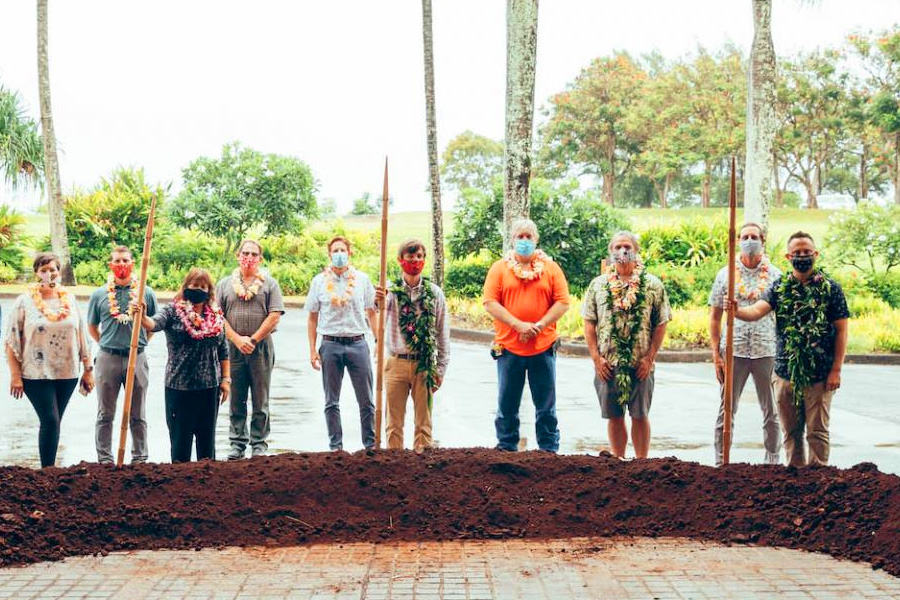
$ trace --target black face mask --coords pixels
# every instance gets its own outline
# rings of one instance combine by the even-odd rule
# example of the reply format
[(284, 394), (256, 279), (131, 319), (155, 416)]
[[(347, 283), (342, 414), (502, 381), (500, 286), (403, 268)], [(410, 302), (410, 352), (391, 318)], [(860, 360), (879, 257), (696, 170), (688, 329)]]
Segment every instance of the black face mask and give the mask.
[(806, 256), (802, 257), (795, 257), (791, 259), (791, 263), (794, 269), (801, 273), (805, 273), (809, 272), (812, 268), (814, 264), (815, 258), (812, 256)]
[(197, 304), (206, 302), (209, 297), (209, 292), (205, 290), (201, 289), (192, 289), (188, 288), (183, 291), (183, 295), (184, 299), (193, 304)]

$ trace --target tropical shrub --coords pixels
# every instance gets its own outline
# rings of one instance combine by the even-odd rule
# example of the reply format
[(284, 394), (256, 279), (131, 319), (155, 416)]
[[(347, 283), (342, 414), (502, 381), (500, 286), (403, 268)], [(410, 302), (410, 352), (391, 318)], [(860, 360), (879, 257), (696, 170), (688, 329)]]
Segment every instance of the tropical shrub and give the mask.
[(727, 259), (728, 243), (728, 226), (722, 220), (709, 221), (689, 220), (673, 225), (657, 225), (640, 231), (642, 257), (648, 265), (666, 263), (683, 267), (696, 267), (708, 261), (724, 265)]
[(883, 273), (872, 275), (866, 279), (866, 284), (869, 290), (879, 298), (895, 309), (900, 309), (900, 273), (895, 272), (891, 273)]
[(831, 216), (826, 238), (829, 260), (858, 269), (870, 277), (891, 272), (892, 268), (900, 266), (900, 206), (883, 207), (867, 202), (861, 202), (855, 209), (837, 212)]
[(2, 205), (0, 209), (0, 265), (8, 266), (17, 272), (21, 269), (24, 257), (24, 251), (22, 245), (26, 240), (24, 233), (25, 218), (7, 205)]
[(471, 255), (464, 258), (450, 261), (447, 267), (444, 284), (444, 290), (447, 295), (455, 295), (468, 298), (477, 298), (481, 296), (486, 275), (495, 259), (486, 253)]

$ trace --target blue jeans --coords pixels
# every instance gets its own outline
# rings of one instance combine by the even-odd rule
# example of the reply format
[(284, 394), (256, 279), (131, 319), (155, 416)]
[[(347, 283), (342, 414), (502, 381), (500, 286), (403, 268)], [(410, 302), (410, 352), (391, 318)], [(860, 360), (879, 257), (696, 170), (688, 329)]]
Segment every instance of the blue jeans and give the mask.
[(354, 390), (359, 408), (363, 446), (367, 449), (375, 446), (373, 386), (373, 372), (368, 344), (363, 340), (347, 344), (323, 340), (319, 350), (322, 367), (323, 386), (325, 393), (325, 415), (329, 438), (329, 445), (332, 450), (339, 450), (343, 448), (342, 430), (339, 404), (343, 378), (345, 369), (349, 374)]
[(497, 360), (499, 387), (498, 409), (495, 421), (495, 425), (499, 449), (516, 451), (519, 440), (519, 411), (527, 373), (529, 386), (536, 412), (535, 428), (538, 445), (541, 450), (557, 452), (560, 438), (556, 414), (555, 367), (555, 350), (551, 348), (540, 354), (532, 356), (518, 356), (505, 350)]

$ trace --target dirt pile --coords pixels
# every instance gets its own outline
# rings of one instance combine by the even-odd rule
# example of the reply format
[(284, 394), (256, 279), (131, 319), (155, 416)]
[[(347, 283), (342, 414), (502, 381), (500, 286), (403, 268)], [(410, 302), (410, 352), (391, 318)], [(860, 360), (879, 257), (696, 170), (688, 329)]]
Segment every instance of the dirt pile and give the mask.
[(781, 467), (738, 465), (717, 469), (671, 459), (622, 462), (607, 456), (557, 456), (536, 452), (512, 454), (480, 449), (440, 450), (420, 455), (407, 452), (381, 452), (374, 456), (338, 454), (289, 454), (232, 463), (223, 462), (174, 465), (141, 465), (120, 469), (88, 465), (38, 471), (21, 468), (0, 468), (0, 566), (127, 549), (192, 548), (238, 545), (292, 545), (320, 542), (530, 537), (607, 536), (670, 536), (805, 549), (868, 562), (900, 577), (900, 479), (865, 463), (846, 471), (834, 468), (789, 469)]

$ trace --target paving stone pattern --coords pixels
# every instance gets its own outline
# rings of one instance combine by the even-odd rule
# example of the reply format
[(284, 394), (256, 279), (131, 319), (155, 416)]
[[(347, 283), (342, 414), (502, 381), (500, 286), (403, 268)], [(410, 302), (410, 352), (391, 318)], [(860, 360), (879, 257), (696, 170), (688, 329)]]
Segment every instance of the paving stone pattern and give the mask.
[(866, 565), (793, 550), (719, 545), (682, 540), (624, 539), (578, 539), (549, 541), (490, 541), (324, 545), (290, 548), (260, 548), (189, 551), (140, 551), (88, 557), (0, 570), (0, 599), (26, 600), (233, 600), (369, 600), (620, 599), (816, 599), (890, 599), (900, 597), (900, 580)]

